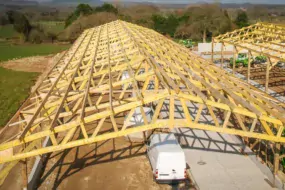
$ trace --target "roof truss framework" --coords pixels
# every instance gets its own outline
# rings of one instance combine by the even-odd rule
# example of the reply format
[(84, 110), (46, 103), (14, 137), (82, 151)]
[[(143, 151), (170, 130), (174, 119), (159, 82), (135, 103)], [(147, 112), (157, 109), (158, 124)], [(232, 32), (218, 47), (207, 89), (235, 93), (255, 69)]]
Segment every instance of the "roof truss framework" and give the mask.
[[(4, 139), (0, 145), (0, 151), (13, 148), (14, 155), (0, 158), (0, 163), (9, 162), (57, 151), (88, 144), (137, 132), (158, 128), (186, 127), (232, 134), (277, 142), (285, 142), (285, 138), (282, 134), (285, 122), (284, 105), (229, 74), (207, 61), (152, 30), (122, 21), (116, 21), (98, 27), (86, 30), (63, 56), (20, 111), (16, 121), (9, 123), (7, 127), (18, 127), (20, 132), (10, 139)], [(117, 121), (117, 117), (128, 114), (126, 121), (130, 119), (136, 109), (141, 109), (144, 122), (141, 126), (130, 127)], [(143, 111), (144, 106), (153, 106), (154, 114), (149, 122)], [(41, 142), (49, 136), (53, 144), (44, 148)], [(105, 130), (103, 125), (107, 122), (111, 122), (113, 127), (109, 130)], [(77, 129), (83, 134), (77, 139), (72, 138)], [(123, 77), (127, 71), (129, 77)], [(162, 116), (162, 112), (167, 112), (166, 116)]]
[[(258, 23), (253, 25), (224, 34), (213, 38), (213, 44), (217, 42), (222, 42), (221, 55), (221, 66), (223, 66), (224, 59), (223, 58), (223, 50), (224, 45), (229, 44), (234, 46), (234, 58), (233, 60), (235, 63), (237, 54), (241, 51), (246, 50), (248, 51), (248, 58), (251, 60), (254, 56), (263, 55), (267, 57), (266, 67), (265, 82), (265, 92), (268, 93), (269, 89), (269, 84), (270, 70), (280, 61), (285, 62), (285, 26), (281, 25), (266, 23)], [(251, 68), (251, 62), (249, 62), (247, 72), (247, 82), (250, 83)], [(212, 46), (212, 62), (214, 58), (213, 45)], [(233, 73), (235, 73), (235, 64), (233, 64)]]
[(246, 49), (257, 55), (264, 55), (276, 62), (281, 61), (285, 62), (285, 26), (276, 24), (266, 23), (258, 23), (256, 24), (221, 35), (214, 38), (214, 42), (222, 42), (226, 44), (231, 44), (241, 49)]

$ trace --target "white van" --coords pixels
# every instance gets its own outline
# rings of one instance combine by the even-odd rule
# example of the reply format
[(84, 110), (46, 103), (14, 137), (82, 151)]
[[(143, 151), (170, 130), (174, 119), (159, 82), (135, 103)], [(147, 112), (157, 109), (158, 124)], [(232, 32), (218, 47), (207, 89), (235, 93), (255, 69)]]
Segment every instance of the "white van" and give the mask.
[(185, 155), (181, 147), (173, 134), (164, 133), (162, 134), (154, 134), (150, 137), (147, 149), (147, 154), (151, 164), (154, 176), (157, 182), (165, 182), (165, 183), (178, 181), (186, 179), (186, 166)]

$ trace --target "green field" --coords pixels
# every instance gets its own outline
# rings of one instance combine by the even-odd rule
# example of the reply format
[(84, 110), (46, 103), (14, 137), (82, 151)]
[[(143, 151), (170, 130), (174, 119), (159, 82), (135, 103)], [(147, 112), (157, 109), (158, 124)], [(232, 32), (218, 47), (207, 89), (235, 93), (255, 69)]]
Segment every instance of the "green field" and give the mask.
[[(35, 25), (39, 25), (46, 33), (49, 32), (54, 32), (52, 33), (58, 34), (64, 30), (64, 26), (65, 26), (64, 22), (46, 21), (42, 21), (33, 23), (31, 24)], [(10, 24), (8, 25), (0, 26), (0, 38), (7, 39), (14, 38), (12, 37), (17, 37), (18, 33), (14, 30), (14, 28), (12, 24)]]
[(65, 28), (65, 24), (64, 22), (48, 21), (39, 21), (41, 22), (32, 23), (35, 25), (40, 25), (42, 29), (43, 27), (44, 31), (48, 32), (52, 32), (56, 34), (58, 34), (64, 30)]
[[(38, 75), (38, 73), (23, 72), (15, 71), (7, 69), (0, 67), (0, 127), (5, 125), (8, 120), (12, 117), (27, 97), (30, 91), (31, 86), (33, 85)], [(67, 49), (71, 46), (69, 45), (43, 44), (33, 44), (13, 45), (6, 42), (0, 42), (0, 62), (16, 58), (26, 57), (40, 55), (45, 55), (57, 53)]]
[(18, 34), (14, 29), (13, 25), (7, 25), (3, 26), (0, 26), (0, 38), (12, 38), (18, 35)]
[(47, 55), (57, 53), (67, 49), (71, 46), (69, 45), (47, 44), (31, 44), (15, 45), (3, 42), (1, 43), (0, 44), (0, 62), (3, 61), (5, 61), (13, 59), (26, 57), (40, 55)]
[(31, 86), (33, 85), (38, 75), (38, 73), (32, 73), (15, 71), (3, 68), (0, 67), (0, 127), (5, 125), (8, 120), (12, 117), (27, 97), (30, 91)]

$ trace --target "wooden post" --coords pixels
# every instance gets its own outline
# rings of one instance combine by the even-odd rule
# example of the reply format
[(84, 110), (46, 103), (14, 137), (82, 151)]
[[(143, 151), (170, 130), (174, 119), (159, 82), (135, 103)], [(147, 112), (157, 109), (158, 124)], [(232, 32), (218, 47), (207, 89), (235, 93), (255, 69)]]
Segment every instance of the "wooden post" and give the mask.
[(277, 153), (275, 154), (274, 155), (274, 173), (276, 176), (279, 169), (279, 154)]
[(224, 62), (224, 55), (223, 57), (224, 49), (224, 43), (222, 43), (221, 50), (221, 68), (223, 68)]
[[(23, 159), (21, 163), (22, 163), (22, 182), (23, 190), (27, 190), (28, 188), (28, 178), (27, 163), (27, 159)], [(25, 147), (25, 143), (23, 146), (23, 150), (24, 150), (26, 146)]]
[(280, 143), (276, 143), (276, 151), (274, 152), (280, 153), (281, 146)]
[(270, 62), (270, 57), (269, 59), (268, 57), (269, 61), (267, 64), (266, 71), (266, 75), (265, 88), (265, 92), (268, 93), (268, 89), (269, 79), (270, 65), (271, 61)]
[(252, 52), (248, 51), (248, 66), (247, 77), (247, 81), (249, 84), (250, 80), (250, 75), (251, 61), (251, 53)]
[(268, 143), (269, 142), (265, 141), (265, 146), (266, 144), (265, 149), (265, 160), (266, 162), (264, 163), (268, 164)]
[(236, 47), (234, 47), (233, 60), (233, 66), (232, 70), (233, 74), (235, 74), (235, 70), (236, 60)]
[(280, 143), (276, 143), (275, 146), (274, 162), (274, 173), (276, 176), (279, 169), (279, 159), (280, 155), (279, 157), (280, 151)]
[(214, 61), (214, 37), (212, 37), (211, 51), (211, 60), (213, 64)]

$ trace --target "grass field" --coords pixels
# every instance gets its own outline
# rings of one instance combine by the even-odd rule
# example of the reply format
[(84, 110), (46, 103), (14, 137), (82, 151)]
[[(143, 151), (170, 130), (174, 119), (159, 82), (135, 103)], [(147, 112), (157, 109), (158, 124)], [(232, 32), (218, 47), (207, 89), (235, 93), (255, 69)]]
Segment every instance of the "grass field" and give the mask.
[(31, 56), (42, 55), (47, 55), (57, 53), (67, 49), (71, 46), (69, 45), (47, 44), (31, 44), (15, 45), (3, 42), (1, 43), (0, 44), (0, 62), (3, 61), (11, 60), (11, 59), (27, 57)]
[(27, 97), (30, 91), (31, 86), (33, 85), (38, 75), (38, 73), (19, 72), (17, 71), (10, 70), (0, 67), (0, 127), (5, 125), (8, 120), (12, 117)]
[[(39, 22), (31, 23), (34, 25), (40, 25), (42, 29), (43, 28), (45, 32), (52, 32), (56, 34), (58, 34), (64, 30), (64, 26), (65, 26), (64, 22), (46, 21), (41, 21)], [(15, 37), (19, 34), (14, 30), (14, 28), (12, 24), (8, 24), (10, 25), (0, 26), (0, 38), (5, 38), (3, 39), (9, 38), (7, 39)]]
[[(24, 72), (15, 71), (7, 69), (0, 67), (0, 127), (4, 126), (9, 119), (14, 115), (21, 105), (29, 95), (30, 89), (34, 84), (36, 79), (39, 74), (38, 73)], [(32, 56), (54, 54), (62, 51), (68, 49), (71, 45), (47, 44), (26, 44), (16, 45), (12, 44), (5, 40), (7, 38), (11, 38), (17, 35), (12, 25), (7, 25), (3, 27), (0, 26), (0, 38), (2, 38), (2, 41), (0, 41), (0, 62), (20, 58)], [(59, 32), (63, 30), (64, 26), (63, 23), (52, 23), (54, 22), (43, 23), (41, 22), (40, 24), (55, 32)]]
[[(13, 116), (23, 102), (27, 97), (30, 91), (31, 86), (33, 85), (36, 79), (39, 74), (37, 73), (26, 72), (22, 72), (10, 70), (0, 67), (0, 127), (5, 125), (8, 120)], [(13, 45), (6, 42), (0, 42), (0, 62), (16, 58), (26, 57), (40, 55), (46, 55), (56, 53), (65, 50), (71, 46), (69, 45), (42, 44), (35, 44)]]
[(39, 24), (44, 30), (48, 32), (48, 31), (52, 32), (56, 34), (58, 34), (64, 30), (65, 24), (64, 22), (48, 21), (41, 21), (34, 24)]
[(0, 26), (0, 38), (10, 38), (14, 37), (18, 34), (14, 29), (13, 25), (7, 25), (3, 26)]

